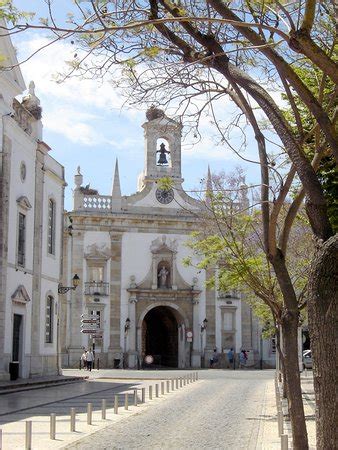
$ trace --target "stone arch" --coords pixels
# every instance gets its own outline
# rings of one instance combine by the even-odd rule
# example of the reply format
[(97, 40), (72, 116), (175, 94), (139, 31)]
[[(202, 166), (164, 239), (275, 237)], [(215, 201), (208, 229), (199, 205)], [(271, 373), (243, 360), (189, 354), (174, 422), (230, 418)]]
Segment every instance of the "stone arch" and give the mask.
[[(161, 357), (160, 364), (164, 366), (184, 368), (186, 365), (186, 346), (185, 337), (186, 331), (189, 327), (189, 322), (184, 312), (180, 310), (179, 306), (173, 303), (164, 301), (159, 301), (147, 306), (140, 315), (137, 328), (137, 350), (141, 359), (145, 356), (143, 353), (145, 349), (145, 342), (146, 340), (145, 333), (154, 332), (148, 330), (148, 321), (155, 320), (150, 316), (158, 314), (167, 320), (162, 322), (163, 328), (167, 329), (169, 334), (165, 336), (159, 336), (159, 342), (157, 347), (162, 345), (160, 343), (167, 343), (166, 347), (169, 348), (168, 355), (160, 351), (157, 353), (161, 353)], [(168, 311), (168, 315), (163, 315), (166, 308)], [(174, 324), (173, 318), (176, 320)], [(156, 338), (154, 342), (158, 342)], [(162, 335), (166, 333), (161, 332)], [(159, 328), (163, 331), (162, 327)]]

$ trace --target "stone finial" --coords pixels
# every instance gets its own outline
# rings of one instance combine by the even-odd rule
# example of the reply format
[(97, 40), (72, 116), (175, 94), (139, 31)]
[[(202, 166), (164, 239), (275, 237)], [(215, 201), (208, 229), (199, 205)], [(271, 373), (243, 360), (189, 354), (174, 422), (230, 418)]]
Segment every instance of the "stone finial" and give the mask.
[(77, 172), (74, 177), (74, 181), (76, 188), (76, 190), (80, 190), (81, 187), (83, 182), (83, 175), (82, 175), (80, 170), (80, 166), (77, 167)]
[(28, 94), (22, 98), (22, 104), (26, 110), (28, 110), (30, 113), (36, 120), (40, 120), (42, 116), (42, 109), (40, 105), (40, 101), (38, 97), (36, 96), (35, 91), (35, 85), (34, 81), (29, 82), (29, 87)]
[(133, 275), (131, 275), (130, 278), (130, 288), (136, 288), (136, 277)]

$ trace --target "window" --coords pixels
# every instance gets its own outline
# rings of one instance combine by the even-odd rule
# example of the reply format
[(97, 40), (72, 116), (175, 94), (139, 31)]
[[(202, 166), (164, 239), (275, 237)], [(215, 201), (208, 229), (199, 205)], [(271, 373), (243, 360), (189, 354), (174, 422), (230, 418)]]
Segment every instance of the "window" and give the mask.
[(18, 237), (17, 258), (17, 264), (23, 267), (24, 267), (25, 263), (25, 245), (26, 223), (26, 217), (23, 213), (19, 213), (18, 218)]
[(51, 199), (49, 199), (48, 206), (48, 253), (54, 255), (55, 253), (55, 202)]
[(90, 267), (90, 272), (89, 277), (90, 275), (90, 281), (95, 282), (102, 282), (104, 278), (104, 268), (102, 267), (96, 267), (92, 266), (94, 267)]
[(45, 342), (48, 343), (52, 343), (53, 341), (53, 322), (54, 304), (54, 300), (52, 296), (48, 296), (46, 302), (46, 317), (45, 338)]
[(233, 313), (231, 312), (225, 312), (224, 315), (223, 323), (223, 327), (224, 331), (232, 331), (233, 329)]

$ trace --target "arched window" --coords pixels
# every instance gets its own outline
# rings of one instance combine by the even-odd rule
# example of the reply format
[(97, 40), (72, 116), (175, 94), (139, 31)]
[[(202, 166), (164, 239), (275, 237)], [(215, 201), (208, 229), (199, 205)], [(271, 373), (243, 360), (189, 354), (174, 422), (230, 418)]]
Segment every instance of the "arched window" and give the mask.
[(171, 153), (169, 145), (169, 143), (166, 139), (160, 138), (158, 140), (157, 138), (156, 149), (156, 163), (158, 166), (171, 167)]
[(53, 341), (53, 326), (54, 306), (54, 298), (50, 295), (48, 295), (46, 301), (46, 312), (45, 333), (45, 342), (48, 343), (52, 343)]
[(55, 219), (56, 207), (55, 203), (53, 199), (49, 199), (48, 204), (48, 245), (47, 243), (48, 250), (48, 254), (56, 255), (55, 254)]

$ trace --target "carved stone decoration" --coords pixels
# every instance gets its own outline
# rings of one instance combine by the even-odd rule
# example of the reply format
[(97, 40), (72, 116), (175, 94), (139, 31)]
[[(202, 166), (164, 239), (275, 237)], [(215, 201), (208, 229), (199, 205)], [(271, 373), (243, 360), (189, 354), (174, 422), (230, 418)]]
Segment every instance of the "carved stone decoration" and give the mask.
[(28, 210), (32, 208), (32, 206), (29, 201), (27, 197), (25, 196), (21, 196), (17, 198), (17, 204), (22, 208), (26, 210)]
[(11, 298), (14, 303), (25, 304), (26, 304), (31, 301), (31, 300), (24, 286), (20, 284), (12, 295)]
[(130, 288), (136, 288), (137, 284), (136, 286), (136, 278), (133, 274), (131, 277), (130, 275)]
[(89, 245), (87, 246), (85, 252), (85, 256), (84, 254), (85, 259), (93, 259), (108, 260), (111, 256), (111, 252), (109, 248), (108, 248), (106, 244), (99, 244), (93, 243), (95, 244)]
[(159, 237), (153, 241), (152, 241), (150, 249), (152, 253), (160, 253), (166, 250), (170, 252), (177, 253), (178, 245), (177, 241), (174, 239), (167, 239), (167, 236), (163, 235)]

